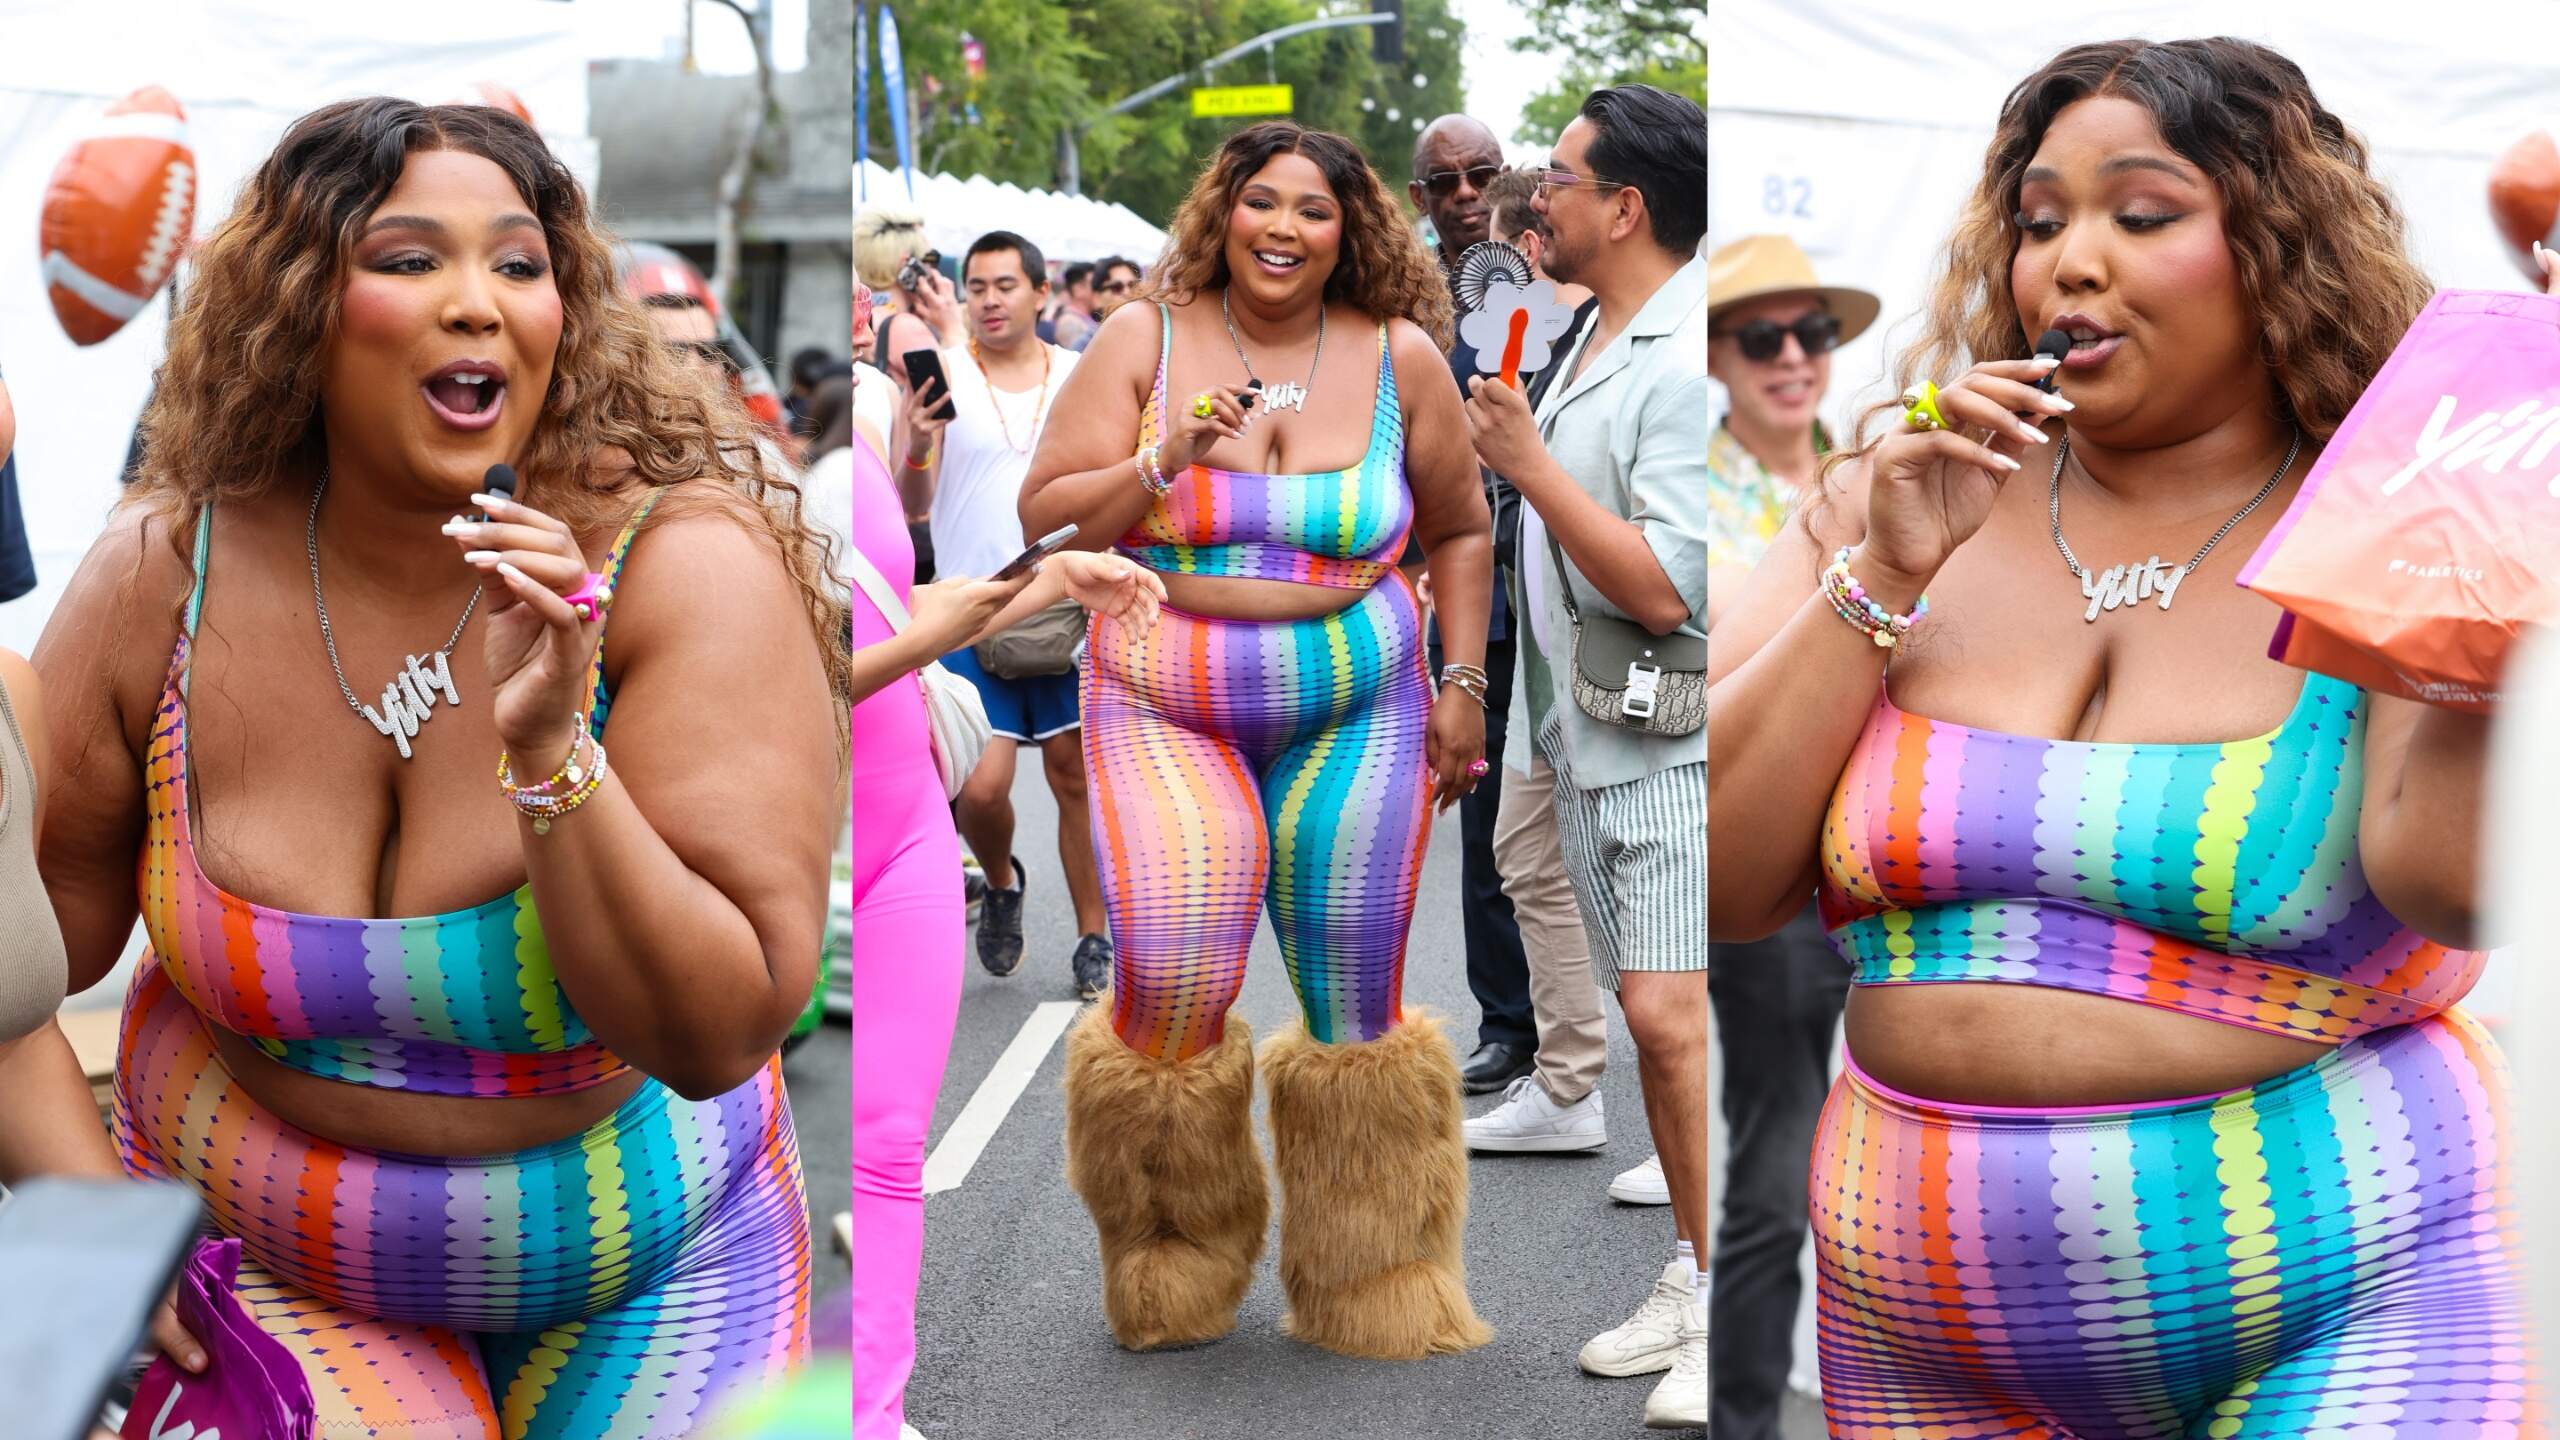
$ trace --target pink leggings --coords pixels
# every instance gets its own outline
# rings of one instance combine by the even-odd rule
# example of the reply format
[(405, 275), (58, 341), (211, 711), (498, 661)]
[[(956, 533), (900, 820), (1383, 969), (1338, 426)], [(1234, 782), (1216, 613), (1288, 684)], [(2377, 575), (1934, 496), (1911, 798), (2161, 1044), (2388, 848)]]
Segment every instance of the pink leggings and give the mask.
[(915, 1359), (914, 1318), (923, 1240), (922, 1173), (930, 1124), (954, 1028), (962, 987), (965, 908), (957, 837), (930, 757), (919, 753), (917, 770), (893, 783), (857, 776), (853, 850), (852, 991), (853, 1010), (852, 1151), (854, 1440), (898, 1440), (905, 1388)]

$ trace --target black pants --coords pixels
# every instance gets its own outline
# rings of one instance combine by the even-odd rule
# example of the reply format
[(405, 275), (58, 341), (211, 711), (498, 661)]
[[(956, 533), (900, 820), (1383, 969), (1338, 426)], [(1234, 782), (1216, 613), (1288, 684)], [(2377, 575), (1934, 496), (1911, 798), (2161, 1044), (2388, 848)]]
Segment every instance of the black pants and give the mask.
[(1849, 983), (1848, 968), (1829, 947), (1810, 904), (1778, 934), (1759, 942), (1710, 946), (1710, 994), (1723, 1060), (1722, 1112), (1729, 1142), (1722, 1217), (1713, 1246), (1710, 1309), (1711, 1433), (1719, 1440), (1777, 1440), (1801, 1292), (1799, 1258), (1808, 1233), (1809, 1164), (1817, 1120), (1830, 1084), (1830, 1058)]
[[(1515, 643), (1508, 639), (1488, 643), (1484, 667), (1489, 679), (1484, 754), (1492, 769), (1458, 804), (1462, 837), (1461, 906), (1469, 985), (1480, 1008), (1479, 1044), (1500, 1042), (1527, 1053), (1536, 1047), (1536, 1029), (1529, 991), (1527, 962), (1512, 903), (1503, 892), (1493, 846), (1499, 803), (1498, 771), (1501, 766), (1515, 666)], [(1436, 640), (1428, 648), (1429, 665), (1436, 678), (1444, 660)]]

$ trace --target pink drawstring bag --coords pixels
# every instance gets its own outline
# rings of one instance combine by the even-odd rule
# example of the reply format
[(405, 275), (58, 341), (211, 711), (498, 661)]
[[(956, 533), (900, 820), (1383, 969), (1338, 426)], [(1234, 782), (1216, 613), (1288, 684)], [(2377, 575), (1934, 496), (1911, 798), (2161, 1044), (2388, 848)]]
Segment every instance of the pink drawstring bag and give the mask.
[(163, 1355), (145, 1373), (120, 1433), (124, 1440), (229, 1440), (312, 1440), (317, 1422), (314, 1400), (300, 1365), (282, 1343), (265, 1333), (233, 1294), (241, 1247), (237, 1238), (201, 1241), (178, 1277), (176, 1307), (179, 1320), (203, 1346), (208, 1362), (203, 1374), (189, 1374)]
[(2560, 485), (2560, 298), (2512, 292), (2446, 290), (2434, 296), (2344, 421), (2275, 528), (2242, 571), (2238, 581), (2286, 610), (2269, 647), (2271, 657), (2373, 690), (2474, 712), (2495, 708), (2507, 652), (2524, 626), (2560, 621)]

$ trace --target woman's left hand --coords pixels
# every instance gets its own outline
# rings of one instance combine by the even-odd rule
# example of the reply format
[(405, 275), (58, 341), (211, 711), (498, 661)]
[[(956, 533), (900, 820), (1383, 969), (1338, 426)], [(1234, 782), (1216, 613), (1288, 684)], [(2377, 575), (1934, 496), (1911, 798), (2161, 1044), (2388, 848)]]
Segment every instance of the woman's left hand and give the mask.
[(2544, 294), (2560, 294), (2560, 252), (2545, 246), (2538, 240), (2534, 242), (2534, 254), (2544, 276)]
[(1153, 628), (1167, 593), (1159, 576), (1122, 556), (1082, 551), (1063, 551), (1041, 563), (1059, 566), (1067, 595), (1087, 609), (1112, 619), (1135, 637), (1143, 637)]
[(583, 548), (565, 523), (523, 504), (484, 495), (473, 497), (489, 520), (460, 519), (444, 527), (470, 564), (490, 580), (485, 641), (486, 680), (499, 736), (522, 771), (548, 774), (575, 744), (575, 717), (586, 709), (589, 668), (601, 623), (602, 605), (594, 618), (582, 618), (565, 597), (583, 589), (589, 572)]
[(1454, 684), (1441, 686), (1432, 710), (1427, 730), (1426, 757), (1433, 776), (1431, 803), (1434, 815), (1442, 812), (1474, 788), (1480, 780), (1469, 769), (1484, 756), (1485, 709), (1471, 696)]

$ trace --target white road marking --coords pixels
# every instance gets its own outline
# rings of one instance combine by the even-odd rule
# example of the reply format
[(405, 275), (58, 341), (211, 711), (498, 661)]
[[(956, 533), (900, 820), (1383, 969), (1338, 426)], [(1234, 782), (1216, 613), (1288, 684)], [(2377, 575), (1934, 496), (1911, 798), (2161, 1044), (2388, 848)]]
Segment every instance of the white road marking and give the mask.
[(1040, 1002), (1002, 1053), (926, 1161), (922, 1188), (927, 1197), (960, 1187), (1053, 1046), (1083, 1006), (1077, 1002)]

